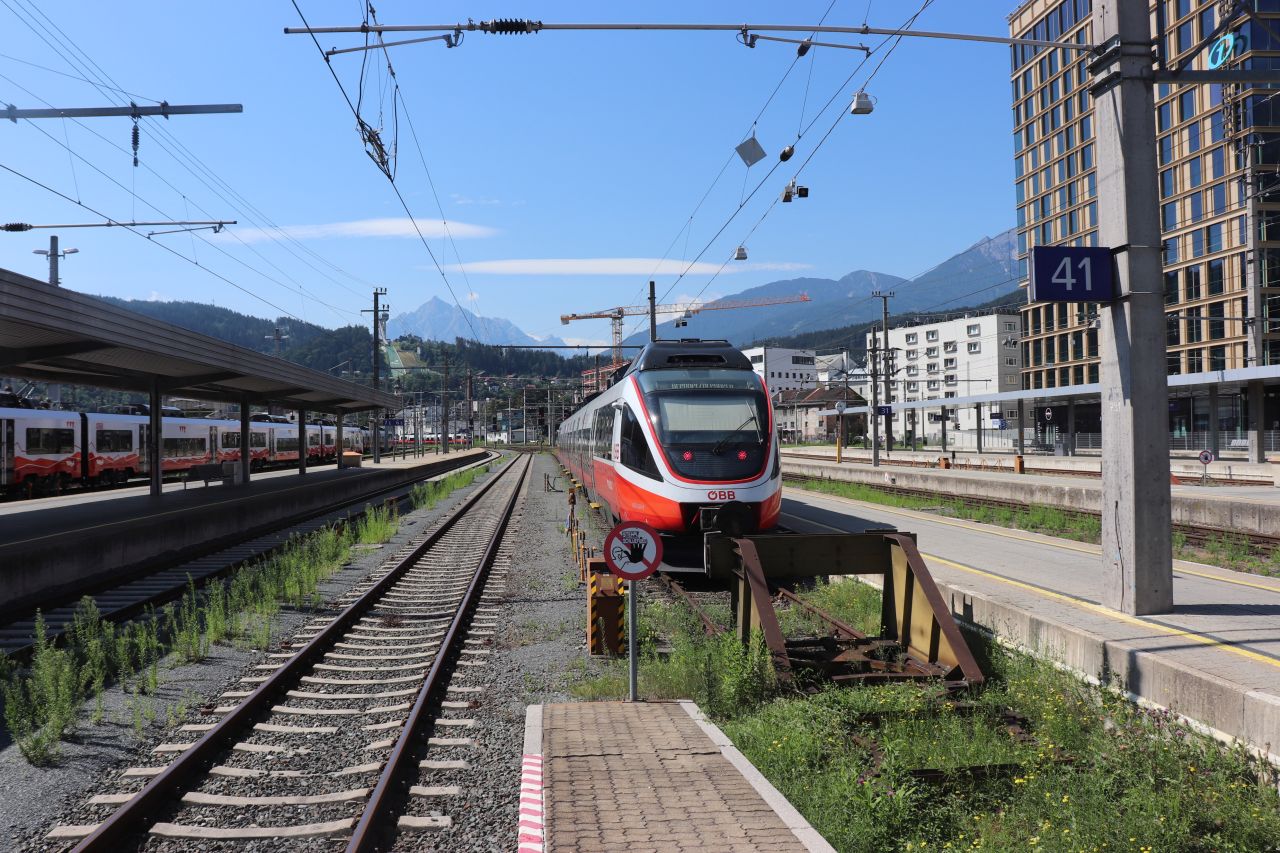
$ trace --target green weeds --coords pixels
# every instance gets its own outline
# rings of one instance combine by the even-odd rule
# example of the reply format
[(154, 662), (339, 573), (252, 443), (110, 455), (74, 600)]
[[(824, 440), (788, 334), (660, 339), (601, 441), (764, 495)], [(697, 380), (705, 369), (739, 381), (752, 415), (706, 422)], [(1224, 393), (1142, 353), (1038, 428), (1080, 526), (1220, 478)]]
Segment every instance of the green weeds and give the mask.
[(456, 490), (468, 486), (489, 471), (489, 465), (452, 473), (438, 480), (428, 481), (417, 485), (412, 489), (411, 498), (413, 509), (432, 508), (443, 499)]
[[(694, 698), (717, 720), (727, 735), (838, 850), (856, 853), (959, 850), (1142, 851), (1274, 851), (1280, 849), (1280, 775), (1239, 748), (1229, 749), (1178, 724), (1169, 714), (1137, 708), (1116, 692), (1092, 686), (1051, 665), (971, 635), (968, 642), (991, 674), (985, 686), (958, 697), (926, 684), (848, 688), (826, 687), (811, 695), (779, 688), (759, 634), (746, 649), (732, 636), (703, 638), (700, 625), (681, 603), (647, 602), (642, 614), (640, 692), (650, 699)], [(878, 633), (880, 592), (860, 582), (820, 583), (801, 595), (812, 604), (871, 634)], [(627, 693), (625, 662), (607, 663), (598, 677), (583, 677), (569, 689), (582, 699), (617, 699)], [(787, 635), (821, 631), (797, 606), (779, 609)], [(1012, 738), (1002, 715), (1010, 708), (1024, 715), (1031, 739)], [(653, 647), (660, 636), (671, 650), (660, 656)], [(981, 764), (996, 769), (971, 775), (964, 769)]]
[[(203, 661), (218, 643), (263, 650), (270, 646), (281, 607), (306, 608), (320, 604), (319, 586), (347, 563), (354, 543), (386, 543), (398, 530), (399, 520), (393, 508), (370, 507), (359, 521), (292, 539), (273, 554), (198, 589), (190, 579), (182, 598), (158, 611), (150, 608), (139, 618), (121, 625), (103, 620), (91, 598), (80, 601), (61, 647), (48, 638), (43, 616), (37, 613), (31, 662), (26, 671), (18, 671), (7, 658), (0, 657), (0, 694), (3, 698), (5, 724), (27, 761), (46, 765), (58, 759), (61, 741), (75, 731), (84, 702), (92, 700), (89, 720), (96, 724), (104, 719), (103, 694), (107, 684), (118, 683), (126, 695), (128, 713), (139, 736), (158, 717), (155, 695), (161, 680), (161, 660), (171, 653), (180, 664)], [(462, 471), (414, 490), (414, 505), (433, 505), (456, 489), (469, 484), (489, 468)], [(185, 716), (185, 704), (166, 713)]]

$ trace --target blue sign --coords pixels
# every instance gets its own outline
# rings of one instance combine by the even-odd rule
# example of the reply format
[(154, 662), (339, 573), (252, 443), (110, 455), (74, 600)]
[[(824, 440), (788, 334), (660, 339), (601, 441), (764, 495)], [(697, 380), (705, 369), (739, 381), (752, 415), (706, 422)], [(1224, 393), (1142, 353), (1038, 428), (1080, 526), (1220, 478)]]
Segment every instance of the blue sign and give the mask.
[(1210, 49), (1208, 57), (1208, 66), (1211, 70), (1219, 68), (1228, 63), (1234, 55), (1236, 43), (1236, 37), (1234, 33), (1226, 33), (1219, 38)]
[(1114, 261), (1111, 249), (1106, 247), (1082, 247), (1039, 246), (1031, 248), (1030, 302), (1106, 302), (1116, 299), (1115, 286)]
[(405, 418), (385, 418), (382, 422), (384, 426), (391, 427), (403, 427), (405, 424)]
[(880, 405), (876, 407), (876, 415), (881, 416), (886, 416), (891, 415), (893, 410), (891, 405)]

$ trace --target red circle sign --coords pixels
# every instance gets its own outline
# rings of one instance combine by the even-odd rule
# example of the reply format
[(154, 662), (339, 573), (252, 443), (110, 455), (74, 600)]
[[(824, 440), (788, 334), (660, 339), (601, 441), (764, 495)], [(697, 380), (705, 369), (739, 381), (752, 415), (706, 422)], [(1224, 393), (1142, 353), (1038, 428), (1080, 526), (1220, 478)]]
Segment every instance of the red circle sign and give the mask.
[(661, 537), (655, 529), (642, 522), (623, 522), (613, 528), (604, 541), (604, 557), (612, 573), (626, 580), (641, 580), (653, 574), (661, 562), (663, 551)]
[(1199, 461), (1206, 466), (1214, 462), (1215, 460), (1214, 454), (1209, 450), (1202, 450), (1199, 455)]

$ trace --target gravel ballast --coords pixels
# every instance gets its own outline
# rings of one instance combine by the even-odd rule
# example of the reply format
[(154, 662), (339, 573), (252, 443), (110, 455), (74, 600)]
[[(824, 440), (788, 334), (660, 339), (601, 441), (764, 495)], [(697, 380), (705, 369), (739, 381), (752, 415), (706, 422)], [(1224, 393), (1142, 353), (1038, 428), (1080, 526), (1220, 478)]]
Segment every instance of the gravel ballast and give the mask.
[[(446, 788), (444, 795), (411, 798), (408, 814), (448, 816), (452, 826), (443, 829), (407, 830), (398, 837), (397, 850), (509, 851), (515, 848), (520, 767), (526, 705), (569, 700), (568, 686), (583, 673), (585, 601), (563, 532), (566, 493), (544, 491), (544, 481), (560, 476), (553, 456), (536, 456), (517, 515), (509, 527), (469, 637), (468, 665), (456, 667), (441, 719), (426, 757), (438, 766), (420, 770), (416, 785)], [(67, 849), (74, 843), (52, 844), (44, 838), (51, 826), (99, 822), (112, 808), (86, 804), (92, 794), (138, 790), (146, 778), (121, 779), (124, 767), (160, 767), (167, 759), (152, 752), (156, 744), (194, 741), (200, 732), (178, 731), (178, 725), (214, 722), (217, 718), (198, 714), (202, 704), (226, 704), (219, 694), (248, 688), (239, 679), (265, 660), (263, 653), (220, 645), (200, 664), (174, 666), (170, 659), (162, 664), (162, 685), (154, 699), (155, 717), (135, 731), (130, 696), (115, 688), (105, 694), (106, 719), (101, 725), (84, 724), (53, 768), (29, 767), (12, 744), (0, 751), (0, 842), (4, 850)], [(353, 549), (352, 562), (325, 584), (320, 593), (327, 602), (344, 597), (411, 537), (420, 536), (475, 486), (456, 492), (432, 510), (406, 514), (395, 538), (383, 547)], [(339, 837), (203, 845), (200, 849), (341, 849)], [(292, 636), (324, 612), (284, 609), (276, 621), (275, 638)], [(278, 807), (280, 824), (326, 819), (350, 809)], [(360, 774), (323, 786), (323, 792), (367, 786), (377, 774)], [(382, 754), (351, 755), (324, 761), (325, 770), (379, 760)], [(287, 793), (293, 782), (282, 779), (263, 785), (264, 792)], [(148, 850), (197, 849), (152, 839)], [(299, 737), (279, 738), (261, 733), (251, 741), (299, 743)], [(300, 716), (298, 725), (322, 725), (332, 720)], [(218, 781), (202, 788), (211, 793), (236, 788)], [(288, 704), (327, 705), (320, 700), (289, 699)], [(194, 808), (188, 814), (208, 813), (212, 823), (217, 809)], [(360, 690), (392, 691), (402, 684)], [(320, 694), (336, 688), (305, 687)], [(398, 717), (387, 713), (370, 722)], [(387, 705), (407, 700), (388, 698)]]

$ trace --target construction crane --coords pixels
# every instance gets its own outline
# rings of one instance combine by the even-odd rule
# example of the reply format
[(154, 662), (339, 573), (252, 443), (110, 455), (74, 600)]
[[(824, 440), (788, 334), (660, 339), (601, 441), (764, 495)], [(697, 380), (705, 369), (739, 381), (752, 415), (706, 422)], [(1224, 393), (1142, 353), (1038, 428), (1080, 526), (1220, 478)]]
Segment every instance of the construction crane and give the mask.
[[(760, 307), (810, 301), (808, 294), (801, 293), (793, 295), (739, 300), (723, 300), (712, 303), (681, 303), (658, 305), (653, 308), (654, 314), (680, 314), (683, 321), (700, 312)], [(616, 307), (594, 312), (561, 315), (561, 323), (567, 325), (574, 320), (597, 319), (610, 319), (612, 328), (613, 367), (622, 364), (622, 349), (624, 317), (650, 314), (650, 305)]]

